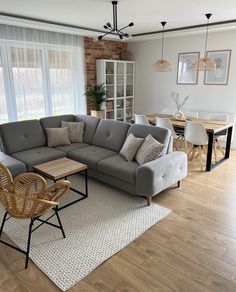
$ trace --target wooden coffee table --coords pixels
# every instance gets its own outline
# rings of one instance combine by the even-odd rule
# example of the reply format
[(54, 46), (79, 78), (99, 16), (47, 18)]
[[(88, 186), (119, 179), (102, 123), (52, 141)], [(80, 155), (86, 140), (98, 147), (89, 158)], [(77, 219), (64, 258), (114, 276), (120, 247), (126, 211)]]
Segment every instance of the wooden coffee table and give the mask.
[(87, 165), (83, 164), (67, 158), (63, 158), (55, 160), (51, 161), (34, 166), (34, 172), (41, 174), (46, 177), (51, 179), (55, 182), (61, 179), (67, 179), (68, 176), (72, 175), (77, 173), (84, 172), (85, 176), (85, 193), (82, 192), (76, 189), (71, 187), (70, 190), (71, 190), (78, 194), (82, 196), (82, 197), (71, 202), (56, 209), (61, 210), (86, 198), (88, 197), (88, 188), (87, 169), (88, 169)]

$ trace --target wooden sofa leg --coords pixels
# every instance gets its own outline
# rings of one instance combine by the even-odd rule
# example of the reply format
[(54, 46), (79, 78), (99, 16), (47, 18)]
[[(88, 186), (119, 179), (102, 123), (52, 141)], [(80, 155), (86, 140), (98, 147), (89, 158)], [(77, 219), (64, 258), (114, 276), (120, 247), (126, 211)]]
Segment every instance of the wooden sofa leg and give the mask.
[(152, 200), (152, 196), (147, 196), (146, 199), (148, 207), (149, 206), (151, 205)]
[(178, 189), (181, 185), (181, 181), (180, 179), (177, 183), (177, 184)]

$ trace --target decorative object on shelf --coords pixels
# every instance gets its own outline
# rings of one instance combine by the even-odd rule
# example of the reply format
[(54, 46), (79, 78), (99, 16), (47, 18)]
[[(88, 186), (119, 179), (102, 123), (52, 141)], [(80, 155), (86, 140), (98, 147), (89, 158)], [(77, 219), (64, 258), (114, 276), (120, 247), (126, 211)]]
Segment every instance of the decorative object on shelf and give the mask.
[(102, 106), (106, 99), (105, 97), (106, 95), (106, 90), (103, 82), (102, 84), (98, 84), (91, 86), (87, 87), (85, 94), (87, 97), (91, 97), (92, 102), (94, 110), (91, 110), (91, 115), (97, 117), (102, 118), (100, 119), (104, 118), (104, 110), (102, 110)]
[(204, 80), (204, 84), (209, 85), (227, 85), (228, 83), (228, 79), (230, 64), (231, 54), (231, 50), (220, 50), (216, 51), (208, 51), (206, 56), (214, 60), (216, 64), (216, 70), (214, 71), (205, 72)]
[(178, 120), (186, 120), (186, 119), (182, 110), (183, 107), (187, 101), (190, 97), (190, 95), (187, 96), (183, 98), (180, 98), (179, 93), (172, 91), (170, 95), (170, 96), (174, 101), (176, 105), (177, 109), (176, 114), (175, 112), (174, 117)]
[(192, 68), (193, 70), (204, 71), (213, 71), (216, 69), (216, 65), (215, 61), (207, 57), (207, 50), (208, 36), (209, 20), (212, 15), (211, 13), (207, 13), (209, 14), (205, 14), (205, 15), (207, 19), (207, 25), (205, 43), (204, 57), (199, 59), (198, 61), (193, 64)]
[(162, 33), (162, 49), (161, 60), (158, 60), (154, 63), (153, 68), (155, 71), (160, 72), (170, 72), (171, 70), (171, 65), (168, 61), (163, 59), (164, 51), (164, 28), (166, 24), (167, 23), (163, 21), (162, 23), (161, 21), (162, 28), (163, 26)]
[(109, 31), (108, 32), (102, 35), (98, 36), (98, 40), (100, 40), (105, 36), (109, 35), (109, 34), (113, 35), (117, 35), (121, 40), (125, 37), (126, 38), (128, 38), (132, 36), (127, 33), (125, 33), (122, 31), (126, 28), (134, 26), (134, 23), (132, 22), (128, 24), (129, 25), (123, 27), (119, 29), (118, 30), (117, 17), (117, 7), (118, 1), (112, 1), (113, 9), (113, 27), (110, 22), (107, 22), (104, 26), (105, 29)]
[(186, 84), (188, 85), (193, 84), (197, 84), (198, 80), (198, 71), (193, 71), (192, 68), (193, 65), (199, 58), (200, 53), (198, 52), (191, 52), (187, 53), (179, 53), (178, 56), (178, 60), (177, 79), (177, 84)]
[(121, 53), (121, 60), (131, 61), (134, 60), (133, 53), (130, 51), (125, 51)]

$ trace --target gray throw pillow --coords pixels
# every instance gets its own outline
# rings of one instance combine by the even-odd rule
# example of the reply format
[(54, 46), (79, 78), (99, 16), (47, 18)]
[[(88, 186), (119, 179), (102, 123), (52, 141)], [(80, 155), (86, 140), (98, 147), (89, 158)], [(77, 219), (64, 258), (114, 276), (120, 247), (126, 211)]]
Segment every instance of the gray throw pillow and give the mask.
[(84, 122), (73, 122), (61, 121), (61, 127), (69, 127), (69, 133), (70, 141), (73, 143), (78, 143), (83, 142), (84, 126)]
[(55, 147), (59, 146), (70, 145), (71, 144), (69, 136), (69, 128), (67, 127), (63, 128), (46, 128), (47, 137), (47, 141), (48, 147)]
[(138, 163), (140, 165), (144, 164), (157, 158), (161, 155), (163, 149), (166, 146), (160, 143), (155, 139), (153, 138), (151, 134), (149, 134), (145, 139), (143, 143), (140, 147), (136, 154), (135, 159)]
[(120, 155), (124, 157), (127, 161), (132, 161), (135, 156), (136, 153), (139, 147), (140, 147), (144, 140), (144, 138), (138, 138), (136, 137), (131, 133), (126, 139), (121, 150), (120, 151)]

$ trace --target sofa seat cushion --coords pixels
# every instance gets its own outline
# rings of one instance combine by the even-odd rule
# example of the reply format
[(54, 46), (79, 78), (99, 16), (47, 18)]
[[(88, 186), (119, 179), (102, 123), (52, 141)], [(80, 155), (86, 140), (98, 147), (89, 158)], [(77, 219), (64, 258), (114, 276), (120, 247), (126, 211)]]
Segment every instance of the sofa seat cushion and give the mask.
[(135, 183), (136, 172), (139, 166), (135, 161), (128, 162), (126, 159), (119, 155), (115, 155), (115, 156), (110, 157), (103, 160), (99, 161), (97, 169), (99, 171), (112, 176), (118, 178), (131, 184)]
[(65, 146), (59, 146), (55, 148), (61, 151), (65, 151), (63, 152), (68, 153), (72, 151), (86, 147), (90, 146), (88, 145), (90, 144), (82, 143), (72, 143), (71, 145)]
[(13, 157), (2, 152), (0, 152), (0, 162), (4, 164), (10, 171), (13, 177), (14, 177), (18, 175), (27, 171), (26, 166), (24, 163), (18, 160)]
[(25, 163), (28, 171), (33, 171), (33, 166), (34, 166), (41, 163), (57, 159), (62, 158), (66, 156), (66, 153), (62, 151), (53, 148), (45, 147), (38, 147), (36, 148), (30, 149), (28, 150), (15, 153), (12, 154), (13, 157)]
[(68, 153), (68, 158), (72, 159), (85, 164), (88, 165), (89, 168), (97, 169), (97, 164), (99, 161), (112, 156), (116, 155), (117, 153), (113, 151), (107, 149), (92, 145), (89, 146), (85, 148), (79, 149), (78, 149)]

